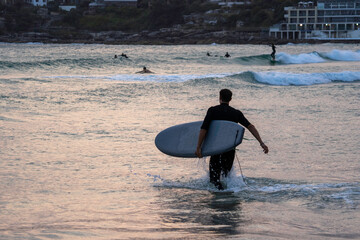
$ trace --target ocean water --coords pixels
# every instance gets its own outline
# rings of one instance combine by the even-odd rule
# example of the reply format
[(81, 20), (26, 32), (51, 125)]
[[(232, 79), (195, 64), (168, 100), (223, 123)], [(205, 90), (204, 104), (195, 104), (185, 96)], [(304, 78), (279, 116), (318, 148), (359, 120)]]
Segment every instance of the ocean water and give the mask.
[[(0, 43), (0, 239), (333, 239), (360, 239), (360, 180), (360, 46), (355, 44), (290, 44), (277, 46), (277, 61), (269, 61), (271, 47), (264, 45), (217, 45), (149, 46), (94, 45), (72, 44), (66, 45), (30, 43), (26, 44), (14, 44)], [(208, 107), (218, 104), (218, 93), (221, 88), (230, 88), (234, 93), (231, 105), (242, 110), (245, 115), (257, 128), (270, 150), (268, 155), (263, 154), (257, 141), (246, 130), (243, 142), (238, 148), (237, 155), (231, 175), (223, 181), (226, 186), (226, 191), (218, 191), (208, 182), (208, 159), (182, 159), (164, 155), (154, 146), (154, 139), (158, 132), (173, 125), (203, 119)], [(153, 71), (150, 75), (134, 74), (144, 66)], [(124, 52), (130, 59), (113, 57)], [(230, 52), (231, 58), (221, 57)], [(214, 56), (206, 57), (208, 51)]]

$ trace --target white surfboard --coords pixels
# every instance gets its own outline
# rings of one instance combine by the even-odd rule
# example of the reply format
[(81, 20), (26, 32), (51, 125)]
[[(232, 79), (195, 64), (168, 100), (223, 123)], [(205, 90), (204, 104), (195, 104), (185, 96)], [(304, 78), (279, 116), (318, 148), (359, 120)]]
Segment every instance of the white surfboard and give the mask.
[[(171, 156), (187, 158), (193, 158), (197, 157), (195, 154), (200, 128), (202, 124), (202, 121), (197, 121), (178, 125), (165, 129), (158, 134), (155, 139), (155, 146), (162, 152)], [(216, 120), (211, 122), (209, 129), (202, 147), (202, 152), (203, 156), (210, 156), (220, 154), (232, 150), (242, 142), (244, 132), (244, 128), (238, 124), (230, 121)]]

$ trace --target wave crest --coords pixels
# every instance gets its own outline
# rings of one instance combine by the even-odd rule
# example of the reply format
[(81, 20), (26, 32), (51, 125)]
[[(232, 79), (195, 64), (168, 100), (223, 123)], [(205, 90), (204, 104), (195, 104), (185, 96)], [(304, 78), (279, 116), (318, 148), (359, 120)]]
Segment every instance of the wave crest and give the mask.
[(262, 83), (271, 85), (284, 86), (293, 85), (298, 86), (305, 85), (324, 84), (337, 81), (342, 82), (347, 82), (360, 81), (360, 72), (353, 72), (349, 71), (339, 72), (313, 73), (302, 73), (270, 72), (260, 72), (244, 71), (246, 72), (232, 73), (204, 74), (205, 75), (175, 75), (177, 74), (169, 75), (163, 75), (151, 74), (147, 75), (137, 74), (126, 74), (103, 76), (83, 76), (79, 75), (73, 76), (45, 76), (42, 78), (51, 79), (67, 78), (71, 79), (75, 78), (84, 79), (84, 78), (91, 79), (101, 79), (109, 81), (134, 82), (154, 82), (165, 83), (169, 82), (178, 83), (186, 82), (190, 81), (203, 82), (202, 80), (219, 79), (226, 78), (233, 81), (238, 81), (238, 80), (257, 83)]
[(272, 62), (269, 54), (255, 55), (236, 58), (237, 62), (243, 65), (264, 65), (281, 64), (285, 65), (292, 64), (304, 64), (317, 63), (321, 63), (329, 61), (360, 61), (360, 51), (340, 50), (334, 50), (327, 52), (322, 53), (316, 52), (305, 53), (295, 54), (291, 54), (283, 52), (276, 53), (276, 61)]
[(355, 72), (345, 71), (343, 72), (338, 72), (316, 73), (295, 73), (273, 72), (253, 72), (253, 75), (256, 81), (267, 84), (272, 85), (278, 85), (282, 86), (291, 85), (309, 85), (330, 83), (336, 81), (347, 82), (360, 81), (360, 72)]
[(294, 55), (289, 54), (285, 53), (279, 53), (276, 58), (278, 62), (285, 64), (300, 64), (317, 63), (321, 63), (326, 61), (325, 59), (320, 56), (320, 54), (316, 52), (311, 52), (313, 53), (306, 53)]
[(360, 61), (360, 51), (341, 50), (332, 50), (331, 52), (325, 53), (322, 55), (332, 60), (339, 61)]

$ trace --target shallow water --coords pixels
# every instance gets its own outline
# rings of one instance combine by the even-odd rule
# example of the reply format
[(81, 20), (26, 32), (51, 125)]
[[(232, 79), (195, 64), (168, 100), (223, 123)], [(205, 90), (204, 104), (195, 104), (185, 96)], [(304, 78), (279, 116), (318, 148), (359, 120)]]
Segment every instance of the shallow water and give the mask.
[[(225, 238), (246, 239), (359, 239), (360, 168), (359, 117), (360, 95), (359, 46), (350, 44), (292, 45), (277, 46), (277, 62), (269, 62), (270, 47), (260, 45), (138, 46), (13, 44), (0, 44), (0, 239), (127, 239), (131, 238), (164, 239), (184, 238), (197, 239)], [(228, 188), (224, 191), (216, 191), (208, 181), (208, 159), (183, 159), (166, 156), (155, 148), (154, 139), (157, 133), (167, 127), (185, 122), (202, 120), (208, 107), (218, 103), (218, 91), (226, 86), (235, 93), (231, 105), (241, 110), (257, 128), (271, 151), (265, 156), (255, 139), (247, 131), (243, 142), (239, 147), (231, 176), (223, 181)], [(135, 73), (145, 65), (156, 74), (140, 75)], [(129, 59), (113, 58), (123, 52), (129, 55)], [(220, 57), (228, 51), (232, 58)], [(206, 57), (207, 51), (219, 57)], [(241, 177), (240, 164), (245, 180)]]

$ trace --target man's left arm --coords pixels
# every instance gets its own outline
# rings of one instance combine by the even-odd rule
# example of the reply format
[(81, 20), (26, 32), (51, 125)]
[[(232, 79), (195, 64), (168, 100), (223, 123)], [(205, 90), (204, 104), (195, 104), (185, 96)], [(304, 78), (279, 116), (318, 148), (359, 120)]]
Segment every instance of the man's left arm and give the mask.
[(247, 128), (258, 141), (259, 142), (261, 147), (263, 148), (263, 151), (266, 155), (269, 151), (268, 147), (264, 144), (264, 143), (261, 138), (259, 133), (255, 127), (254, 125), (250, 124)]

